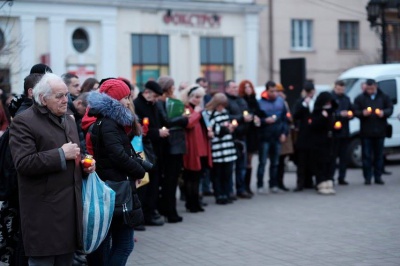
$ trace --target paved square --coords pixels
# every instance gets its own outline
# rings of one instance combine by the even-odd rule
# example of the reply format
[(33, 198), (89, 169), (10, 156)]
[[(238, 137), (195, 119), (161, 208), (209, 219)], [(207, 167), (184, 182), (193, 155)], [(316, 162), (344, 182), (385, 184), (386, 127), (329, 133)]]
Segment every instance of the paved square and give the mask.
[[(293, 266), (400, 266), (400, 165), (394, 165), (386, 168), (394, 174), (383, 177), (387, 185), (381, 186), (375, 185), (367, 186), (363, 184), (361, 169), (348, 169), (349, 186), (336, 187), (337, 196), (322, 196), (311, 190), (298, 193), (289, 192), (277, 194), (257, 195), (250, 200), (239, 200), (232, 204), (224, 206), (216, 205), (213, 197), (206, 197), (205, 201), (209, 204), (204, 213), (192, 214), (186, 212), (183, 203), (179, 201), (178, 210), (185, 220), (180, 224), (166, 224), (161, 227), (146, 227), (146, 232), (134, 232), (138, 241), (127, 265), (167, 266), (186, 265), (199, 265)], [(295, 173), (290, 172), (285, 175), (286, 185), (292, 189), (295, 185)], [(253, 173), (253, 191), (255, 186), (255, 178)]]

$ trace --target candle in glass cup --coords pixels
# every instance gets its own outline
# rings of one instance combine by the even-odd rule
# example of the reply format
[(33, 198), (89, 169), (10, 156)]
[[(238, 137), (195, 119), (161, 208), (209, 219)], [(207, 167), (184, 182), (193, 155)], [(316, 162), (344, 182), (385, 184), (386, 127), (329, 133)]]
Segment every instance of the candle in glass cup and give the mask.
[(189, 108), (185, 108), (185, 115), (190, 115), (190, 109)]
[(272, 115), (272, 117), (275, 121), (277, 118), (277, 117), (274, 113), (274, 115)]
[(93, 156), (91, 155), (86, 155), (84, 159), (83, 164), (84, 168), (89, 168), (92, 164), (93, 160)]
[(149, 125), (149, 118), (148, 117), (144, 117), (142, 122), (144, 126), (145, 124), (146, 126)]
[(342, 123), (340, 121), (336, 121), (334, 125), (334, 129), (338, 129), (337, 130), (342, 128)]
[(243, 111), (243, 116), (246, 116), (250, 113), (246, 110)]
[(239, 125), (238, 124), (237, 120), (235, 119), (232, 120), (232, 125), (235, 126)]
[(166, 127), (162, 127), (162, 130), (166, 130), (167, 128)]
[(353, 113), (350, 109), (347, 113), (347, 114), (349, 117), (353, 116)]
[(372, 112), (372, 108), (371, 107), (367, 107), (367, 111), (371, 113)]
[(375, 108), (375, 113), (376, 115), (380, 115), (381, 111), (378, 107), (376, 110)]

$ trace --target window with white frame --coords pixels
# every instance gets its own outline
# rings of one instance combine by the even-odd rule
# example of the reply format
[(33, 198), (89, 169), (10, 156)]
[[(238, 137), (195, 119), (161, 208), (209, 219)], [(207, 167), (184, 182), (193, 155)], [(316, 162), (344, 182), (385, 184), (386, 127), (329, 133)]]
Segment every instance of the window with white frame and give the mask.
[(312, 50), (313, 48), (313, 22), (312, 20), (300, 19), (292, 19), (291, 24), (291, 48), (294, 50)]
[(359, 22), (353, 21), (339, 21), (339, 49), (342, 50), (355, 50), (359, 49)]

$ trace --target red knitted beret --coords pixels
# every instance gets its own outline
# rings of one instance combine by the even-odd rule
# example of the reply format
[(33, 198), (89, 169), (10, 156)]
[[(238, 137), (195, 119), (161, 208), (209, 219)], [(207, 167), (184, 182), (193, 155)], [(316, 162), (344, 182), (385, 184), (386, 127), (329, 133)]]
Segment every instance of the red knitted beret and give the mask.
[(123, 81), (115, 79), (109, 79), (102, 83), (99, 90), (100, 93), (105, 93), (111, 97), (119, 101), (131, 93), (129, 88)]

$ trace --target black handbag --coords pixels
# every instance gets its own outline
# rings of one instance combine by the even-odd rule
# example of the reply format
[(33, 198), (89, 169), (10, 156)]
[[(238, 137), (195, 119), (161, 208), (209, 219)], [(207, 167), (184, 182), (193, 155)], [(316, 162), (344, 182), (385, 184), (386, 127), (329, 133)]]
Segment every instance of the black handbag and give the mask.
[(125, 224), (131, 227), (141, 225), (144, 221), (144, 216), (142, 210), (140, 201), (137, 194), (133, 192), (132, 186), (132, 182), (128, 180), (126, 181), (113, 181), (107, 180), (106, 183), (111, 189), (115, 191), (116, 195), (115, 202), (114, 216), (118, 217), (122, 217), (124, 224)]

